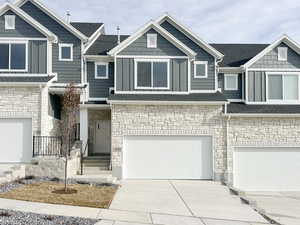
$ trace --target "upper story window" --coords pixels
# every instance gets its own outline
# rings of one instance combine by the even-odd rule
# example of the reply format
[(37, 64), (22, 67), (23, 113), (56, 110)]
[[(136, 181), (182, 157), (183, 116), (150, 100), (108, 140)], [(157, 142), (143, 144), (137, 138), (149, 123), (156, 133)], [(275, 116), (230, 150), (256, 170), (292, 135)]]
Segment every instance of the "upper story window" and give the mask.
[(13, 15), (6, 15), (5, 18), (5, 29), (7, 30), (11, 30), (15, 29), (15, 16)]
[(207, 78), (208, 74), (208, 62), (206, 61), (195, 61), (194, 64), (194, 77), (197, 78)]
[(95, 63), (95, 79), (108, 79), (108, 63)]
[(73, 61), (73, 44), (59, 44), (59, 60), (62, 61)]
[(238, 74), (224, 74), (224, 90), (233, 91), (238, 90)]
[(288, 48), (286, 47), (278, 47), (278, 60), (281, 61), (287, 61), (287, 56)]
[(299, 74), (279, 73), (268, 73), (267, 76), (267, 100), (272, 101), (287, 101), (285, 102), (294, 101), (298, 101), (299, 99)]
[(157, 48), (157, 34), (147, 34), (147, 48)]
[(13, 72), (13, 71), (18, 72), (26, 72), (27, 70), (27, 64), (28, 60), (27, 59), (27, 55), (28, 43), (26, 42), (0, 42), (0, 71)]
[(140, 60), (135, 60), (135, 88), (138, 89), (169, 89), (169, 60), (158, 59), (156, 60), (152, 59), (146, 60), (148, 59), (138, 59)]

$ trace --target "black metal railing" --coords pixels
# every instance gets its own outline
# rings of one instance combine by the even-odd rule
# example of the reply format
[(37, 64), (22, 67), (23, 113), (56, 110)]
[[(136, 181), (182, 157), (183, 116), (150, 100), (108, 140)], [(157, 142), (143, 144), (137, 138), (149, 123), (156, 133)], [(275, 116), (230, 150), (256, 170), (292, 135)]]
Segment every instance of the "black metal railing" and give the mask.
[(33, 157), (42, 156), (61, 156), (62, 154), (62, 144), (63, 144), (61, 136), (33, 136)]

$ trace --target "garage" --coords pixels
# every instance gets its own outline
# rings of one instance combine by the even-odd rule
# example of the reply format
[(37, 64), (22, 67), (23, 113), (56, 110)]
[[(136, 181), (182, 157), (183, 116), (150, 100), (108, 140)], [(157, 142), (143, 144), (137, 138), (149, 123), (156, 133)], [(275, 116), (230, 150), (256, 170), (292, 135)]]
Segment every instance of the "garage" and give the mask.
[(213, 179), (213, 163), (212, 142), (212, 138), (207, 136), (128, 136), (124, 138), (123, 165), (123, 178), (128, 179), (206, 179), (208, 180)]
[(32, 155), (32, 123), (31, 119), (16, 119), (18, 118), (10, 119), (6, 119), (0, 118), (0, 134), (1, 152), (0, 163), (13, 163), (30, 162)]
[(300, 147), (265, 147), (261, 148), (255, 147), (249, 147), (245, 148), (237, 148), (234, 153), (233, 158), (233, 179), (234, 187), (246, 191), (300, 191)]

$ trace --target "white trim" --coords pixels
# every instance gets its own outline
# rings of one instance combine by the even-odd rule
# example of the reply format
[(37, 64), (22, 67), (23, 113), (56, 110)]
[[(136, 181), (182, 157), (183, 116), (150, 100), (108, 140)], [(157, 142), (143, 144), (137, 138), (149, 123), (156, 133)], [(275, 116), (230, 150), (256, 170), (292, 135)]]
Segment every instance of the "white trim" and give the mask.
[(290, 114), (292, 113), (284, 114), (280, 114), (268, 113), (262, 114), (264, 113), (252, 113), (254, 114), (248, 113), (244, 113), (246, 114), (240, 113), (225, 113), (227, 114), (222, 114), (226, 117), (280, 117), (287, 118), (300, 117), (300, 114), (296, 113), (298, 114)]
[(191, 90), (190, 93), (214, 93), (218, 92), (218, 90)]
[(83, 57), (88, 61), (101, 61), (105, 60), (107, 62), (114, 62), (114, 57), (103, 55), (84, 55)]
[(84, 44), (82, 40), (81, 43), (81, 56), (80, 54), (81, 60), (81, 83), (85, 83), (86, 82), (85, 77), (85, 60), (83, 56), (84, 54)]
[(102, 24), (94, 33), (88, 40), (88, 41), (85, 46), (83, 53), (85, 54), (88, 50), (95, 42), (103, 33), (100, 31), (104, 30), (104, 24)]
[[(59, 43), (59, 61), (73, 61), (73, 44), (67, 43)], [(62, 48), (63, 48), (65, 47), (69, 47), (71, 52), (70, 53), (71, 58), (69, 59), (63, 59), (62, 56)]]
[[(16, 18), (15, 15), (5, 15), (5, 30), (15, 30), (15, 22)], [(9, 26), (8, 20), (12, 19), (10, 20), (12, 20), (11, 23), (12, 21), (12, 26)]]
[[(141, 58), (150, 59), (148, 58), (155, 59), (167, 59), (165, 58), (172, 59), (189, 59), (189, 57), (187, 56), (153, 56), (137, 55), (116, 55), (116, 58)], [(105, 57), (107, 57), (106, 55)], [(109, 55), (108, 57), (110, 57)]]
[(159, 25), (163, 23), (166, 19), (169, 22), (178, 29), (182, 31), (184, 33), (191, 37), (191, 39), (201, 47), (214, 56), (218, 58), (223, 58), (224, 56), (223, 54), (218, 51), (210, 45), (203, 40), (190, 29), (178, 21), (167, 13), (165, 13), (156, 20), (155, 22), (159, 24)]
[(185, 92), (171, 91), (116, 91), (115, 89), (115, 94), (133, 94), (131, 95), (138, 94), (154, 94), (171, 95), (187, 95), (191, 94), (189, 92)]
[(296, 42), (286, 35), (284, 35), (278, 39), (254, 57), (249, 61), (243, 65), (244, 68), (249, 67), (264, 56), (269, 52), (272, 50), (281, 43), (283, 42), (299, 54), (300, 54), (300, 45)]
[[(20, 41), (11, 39), (10, 41), (6, 41), (0, 40), (0, 44), (5, 44), (9, 45), (9, 53), (8, 57), (9, 57), (8, 69), (0, 69), (0, 72), (28, 72), (28, 41)], [(11, 45), (14, 44), (24, 44), (25, 46), (25, 68), (23, 69), (11, 69)]]
[[(194, 78), (196, 79), (200, 79), (207, 78), (208, 76), (208, 62), (206, 61), (194, 61)], [(202, 76), (197, 75), (197, 66), (195, 65), (205, 65), (205, 74), (206, 75)]]
[(48, 74), (36, 74), (20, 73), (21, 74), (17, 73), (10, 73), (4, 74), (6, 73), (2, 73), (1, 72), (0, 77), (9, 77), (7, 76), (12, 77), (47, 77), (50, 75)]
[[(152, 33), (148, 33), (147, 36), (147, 48), (157, 48), (157, 34)], [(154, 43), (152, 46), (151, 42), (151, 38), (154, 38)]]
[(295, 67), (295, 69), (283, 68), (249, 68), (248, 71), (262, 71), (266, 72), (264, 71), (271, 72), (276, 72), (280, 71), (285, 72), (300, 72), (300, 69), (296, 69)]
[(47, 84), (47, 82), (0, 82), (0, 86), (3, 87), (3, 86), (5, 87), (7, 86), (14, 87), (14, 86), (18, 87), (22, 86), (20, 87), (25, 87), (30, 86), (28, 87), (37, 86), (46, 86)]
[(132, 35), (118, 45), (108, 52), (108, 55), (112, 55), (112, 56), (117, 54), (122, 50), (128, 46), (134, 41), (140, 37), (151, 29), (155, 30), (174, 45), (188, 55), (193, 58), (198, 54), (185, 45), (180, 41), (177, 39), (167, 31), (153, 21), (151, 21), (142, 27)]
[[(147, 90), (151, 89), (152, 90), (169, 90), (170, 88), (170, 60), (168, 59), (150, 59), (152, 58), (146, 59), (137, 59), (137, 57), (134, 61), (135, 65), (134, 74), (134, 79), (135, 89)], [(167, 87), (153, 87), (153, 62), (166, 62), (167, 64)], [(138, 80), (137, 78), (138, 74), (137, 72), (138, 68), (137, 63), (139, 62), (147, 62), (151, 63), (151, 87), (142, 87), (138, 86)]]
[(244, 102), (244, 100), (242, 99), (226, 99), (230, 102)]
[(227, 103), (228, 102), (219, 101), (221, 102), (211, 101), (151, 101), (141, 100), (143, 101), (135, 100), (108, 100), (108, 103), (113, 104), (124, 104), (124, 103), (128, 104), (132, 104), (151, 105), (222, 105)]
[(58, 39), (56, 35), (50, 31), (45, 27), (21, 9), (10, 3), (5, 3), (0, 9), (0, 16), (2, 15), (9, 10), (11, 10), (21, 18), (27, 22), (32, 26), (38, 30), (40, 32), (46, 36), (50, 38), (51, 41), (56, 42), (57, 42)]
[[(109, 77), (109, 64), (106, 62), (96, 62), (98, 63), (94, 63), (94, 69), (95, 67), (94, 74), (95, 79), (108, 79)], [(101, 66), (101, 65), (106, 67), (106, 72), (105, 77), (101, 76), (97, 76), (99, 75), (98, 72), (97, 66)]]
[(14, 38), (6, 37), (0, 37), (0, 41), (11, 41), (13, 39), (15, 41), (28, 41), (32, 40), (37, 41), (35, 40), (40, 41), (50, 41), (46, 38), (33, 38), (35, 37), (30, 38), (26, 38), (12, 37)]
[(106, 98), (100, 98), (90, 97), (89, 96), (88, 101), (105, 101), (108, 99)]
[[(277, 50), (278, 57), (278, 61), (287, 61), (288, 53), (288, 48), (286, 47), (278, 47)], [(284, 52), (284, 57), (281, 57), (280, 52), (280, 51), (284, 51), (283, 54)]]
[[(237, 91), (238, 89), (238, 74), (224, 74), (224, 90), (227, 91)], [(225, 79), (229, 77), (231, 77), (235, 78), (235, 86), (232, 88), (227, 87), (227, 82), (229, 82)]]
[(221, 73), (241, 73), (245, 70), (243, 68), (239, 67), (220, 67), (218, 69), (220, 74)]
[(41, 10), (45, 12), (46, 14), (59, 23), (66, 29), (72, 33), (80, 39), (84, 41), (87, 41), (88, 39), (85, 35), (80, 32), (70, 24), (68, 23), (57, 15), (38, 0), (17, 0), (13, 3), (18, 7), (20, 7), (28, 1), (29, 1), (36, 6)]

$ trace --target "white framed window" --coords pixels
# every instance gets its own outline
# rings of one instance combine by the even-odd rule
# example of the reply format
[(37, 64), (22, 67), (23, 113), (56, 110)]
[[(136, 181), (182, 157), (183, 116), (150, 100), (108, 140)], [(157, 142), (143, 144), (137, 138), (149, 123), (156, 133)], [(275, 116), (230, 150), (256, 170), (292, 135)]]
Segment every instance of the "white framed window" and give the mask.
[(206, 61), (195, 61), (194, 64), (194, 78), (207, 78), (208, 74), (208, 62)]
[(135, 59), (135, 89), (169, 89), (169, 79), (170, 81), (169, 74), (169, 60), (167, 59)]
[(13, 41), (7, 42), (1, 41), (0, 44), (0, 71), (3, 72), (26, 72), (28, 69), (28, 42), (26, 41)]
[(73, 44), (59, 44), (59, 60), (62, 61), (73, 61)]
[(157, 48), (157, 34), (147, 34), (147, 48)]
[(108, 63), (102, 62), (104, 63), (100, 62), (102, 63), (95, 63), (95, 79), (108, 79), (109, 77), (109, 73), (108, 69), (109, 71)]
[(281, 61), (287, 61), (287, 56), (288, 48), (286, 47), (278, 47), (278, 60)]
[(280, 103), (289, 102), (297, 102), (300, 100), (299, 93), (299, 85), (300, 87), (299, 81), (300, 83), (299, 74), (297, 73), (267, 73), (267, 101), (270, 102)]
[(224, 90), (230, 91), (234, 91), (238, 90), (238, 74), (224, 74)]
[(5, 18), (5, 29), (8, 30), (14, 30), (15, 28), (15, 16), (13, 15), (6, 15)]

